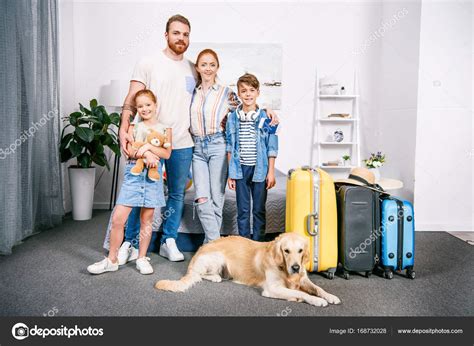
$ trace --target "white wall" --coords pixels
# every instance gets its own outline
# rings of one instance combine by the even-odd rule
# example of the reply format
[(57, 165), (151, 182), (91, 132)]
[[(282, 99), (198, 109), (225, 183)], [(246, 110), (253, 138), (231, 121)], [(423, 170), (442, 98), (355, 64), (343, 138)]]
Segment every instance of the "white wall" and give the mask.
[(472, 3), (465, 2), (440, 3), (428, 1), (422, 1), (421, 24), (418, 103), (415, 179), (415, 200), (418, 230), (473, 230), (472, 176), (473, 172), (472, 153), (473, 114), (472, 101), (473, 38), (472, 23), (473, 18)]
[[(62, 0), (60, 4), (61, 101), (63, 115), (77, 110), (77, 103), (100, 97), (102, 88), (113, 80), (128, 80), (139, 56), (156, 53), (165, 46), (163, 35), (166, 18), (176, 13), (182, 13), (190, 19), (192, 25), (191, 42), (277, 43), (283, 46), (282, 110), (280, 115), (284, 128), (280, 137), (280, 154), (276, 167), (283, 171), (309, 163), (311, 154), (310, 147), (316, 66), (321, 75), (334, 75), (342, 84), (351, 85), (354, 67), (358, 70), (361, 99), (361, 117), (362, 157), (367, 157), (371, 151), (381, 150), (387, 154), (388, 162), (382, 171), (383, 175), (403, 180), (406, 187), (395, 194), (410, 200), (414, 198), (418, 229), (472, 229), (472, 197), (465, 191), (474, 191), (473, 177), (472, 104), (472, 5), (468, 2), (328, 2), (268, 3), (232, 2), (193, 3), (187, 0), (177, 3), (157, 2)], [(112, 173), (98, 169), (95, 207), (108, 207)], [(65, 176), (65, 208), (70, 211), (69, 187)], [(401, 11), (405, 14), (389, 27), (383, 25)], [(382, 27), (385, 34), (373, 39)]]
[[(63, 115), (77, 110), (77, 104), (100, 96), (101, 87), (117, 79), (128, 80), (136, 61), (140, 56), (157, 52), (166, 45), (163, 36), (166, 19), (177, 12), (188, 17), (192, 24), (191, 42), (220, 42), (277, 43), (283, 46), (283, 92), (281, 118), (284, 128), (280, 137), (280, 153), (276, 167), (283, 171), (296, 166), (308, 164), (310, 159), (310, 145), (316, 65), (321, 74), (334, 74), (344, 85), (352, 84), (354, 66), (358, 67), (362, 106), (361, 113), (367, 123), (377, 115), (375, 105), (377, 98), (377, 71), (373, 66), (378, 66), (380, 59), (380, 40), (365, 48), (362, 54), (354, 54), (380, 25), (382, 4), (374, 2), (335, 3), (329, 2), (307, 3), (213, 3), (199, 4), (188, 2), (171, 3), (155, 2), (67, 1), (60, 1), (61, 98)], [(97, 183), (95, 195), (95, 207), (108, 207), (111, 179), (111, 173), (105, 172)], [(66, 178), (65, 190), (66, 210), (69, 210), (69, 191)], [(362, 129), (362, 137), (365, 132), (371, 132), (370, 128)], [(100, 168), (97, 173), (98, 178), (103, 172)]]
[(416, 129), (418, 79), (419, 44), (421, 1), (413, 1), (409, 2), (386, 2), (383, 6), (383, 23), (387, 23), (381, 43), (380, 66), (378, 82), (378, 90), (377, 115), (374, 119), (374, 123), (369, 125), (373, 130), (364, 147), (368, 154), (380, 150), (386, 154), (387, 162), (381, 169), (382, 175), (398, 179), (404, 182), (404, 189), (393, 192), (398, 196), (412, 201), (414, 188)]

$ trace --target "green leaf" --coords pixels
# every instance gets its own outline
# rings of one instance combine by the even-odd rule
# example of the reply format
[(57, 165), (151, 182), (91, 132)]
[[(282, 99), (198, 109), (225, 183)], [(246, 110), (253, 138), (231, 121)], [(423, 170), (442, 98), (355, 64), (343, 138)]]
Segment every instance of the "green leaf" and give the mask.
[(75, 131), (76, 135), (81, 139), (84, 141), (89, 143), (90, 142), (94, 139), (94, 131), (86, 127), (77, 127)]
[(102, 133), (103, 123), (99, 122), (100, 123), (95, 123), (92, 125), (92, 129), (96, 132), (94, 133), (100, 134)]
[(73, 137), (73, 133), (70, 133), (66, 135), (61, 139), (60, 146), (60, 151), (66, 148)]
[(101, 166), (106, 166), (110, 171), (110, 167), (108, 163), (104, 154), (97, 154), (92, 156), (92, 160), (97, 164)]
[(70, 150), (68, 149), (70, 148), (61, 148), (60, 150), (60, 154), (61, 162), (66, 162), (73, 157)]
[(71, 124), (67, 124), (62, 130), (61, 135), (61, 142), (65, 136), (64, 135), (66, 129), (71, 126)]
[(97, 117), (101, 123), (101, 124), (105, 124), (105, 122), (104, 113), (102, 109), (104, 107), (100, 106), (95, 108), (94, 107), (93, 113), (95, 117)]
[(82, 113), (78, 112), (73, 112), (75, 113), (71, 113), (69, 117), (69, 121), (71, 125), (76, 126), (80, 123), (79, 122), (78, 120), (82, 117)]
[(92, 116), (89, 117), (81, 119), (87, 122), (95, 124), (100, 124), (98, 125), (102, 126), (102, 122), (97, 119), (96, 117)]
[(120, 148), (117, 144), (111, 144), (113, 145), (109, 145), (109, 148), (118, 156), (120, 156), (121, 155)]
[(89, 143), (83, 140), (75, 133), (74, 134), (74, 141), (83, 147), (87, 147), (87, 146)]
[(101, 137), (101, 141), (103, 145), (108, 146), (109, 146), (114, 143), (113, 137), (109, 134), (107, 133), (102, 136)]
[(77, 143), (73, 141), (70, 144), (69, 148), (72, 154), (72, 157), (76, 157), (80, 155), (83, 149), (83, 147)]
[(97, 107), (98, 102), (97, 101), (96, 99), (92, 99), (90, 102), (90, 106), (92, 110), (93, 108)]
[(92, 160), (90, 155), (86, 153), (82, 153), (77, 159), (78, 165), (83, 168), (90, 168), (92, 163)]
[(120, 115), (118, 113), (114, 112), (109, 115), (112, 125), (113, 124), (117, 126), (119, 126), (120, 120)]
[(102, 123), (103, 124), (107, 125), (110, 124), (110, 119), (108, 114), (104, 106), (99, 106), (95, 108), (94, 107), (93, 113)]
[(98, 108), (100, 109), (102, 113), (103, 119), (102, 121), (106, 124), (109, 125), (111, 123), (111, 119), (110, 118), (107, 111), (104, 106), (99, 106)]
[(88, 115), (91, 115), (92, 113), (89, 109), (85, 108), (81, 103), (79, 103), (80, 109), (82, 112)]
[(92, 112), (93, 116), (97, 118), (102, 124), (103, 122), (103, 117), (101, 109), (98, 107), (97, 107), (92, 110)]
[(100, 142), (96, 141), (93, 142), (95, 148), (95, 152), (98, 154), (103, 154), (104, 152), (104, 147)]
[(94, 131), (94, 135), (95, 135), (94, 139), (97, 140), (98, 140), (104, 135), (102, 130), (100, 129), (95, 128), (93, 131)]

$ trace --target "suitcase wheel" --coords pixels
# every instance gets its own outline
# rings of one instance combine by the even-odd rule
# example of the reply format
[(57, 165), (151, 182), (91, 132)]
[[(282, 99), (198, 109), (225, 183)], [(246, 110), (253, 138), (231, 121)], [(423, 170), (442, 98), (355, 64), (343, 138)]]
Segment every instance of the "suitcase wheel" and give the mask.
[(344, 279), (349, 280), (350, 277), (348, 272), (344, 272), (343, 275)]
[(370, 277), (372, 273), (370, 271), (366, 271), (368, 272), (365, 272), (365, 276), (366, 278), (370, 278)]
[(387, 279), (392, 279), (393, 277), (393, 272), (391, 271), (386, 271), (383, 273), (383, 277)]
[(334, 278), (334, 272), (328, 272), (327, 274), (327, 278), (331, 280), (335, 279)]
[(415, 279), (415, 271), (411, 270), (407, 270), (406, 272), (406, 276), (411, 279)]

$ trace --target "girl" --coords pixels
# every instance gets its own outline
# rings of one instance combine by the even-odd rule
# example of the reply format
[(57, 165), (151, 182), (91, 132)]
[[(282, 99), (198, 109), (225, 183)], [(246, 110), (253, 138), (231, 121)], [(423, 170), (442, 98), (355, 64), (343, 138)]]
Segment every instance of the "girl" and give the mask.
[[(133, 207), (141, 207), (141, 224), (138, 257), (135, 265), (142, 275), (154, 273), (149, 258), (145, 256), (151, 239), (153, 216), (154, 210), (165, 205), (162, 179), (157, 180), (149, 178), (147, 170), (143, 170), (139, 175), (131, 172), (138, 158), (144, 158), (148, 169), (157, 168), (161, 176), (161, 169), (160, 158), (167, 159), (171, 156), (171, 146), (167, 148), (155, 147), (150, 144), (146, 144), (136, 151), (130, 142), (127, 148), (130, 154), (125, 170), (124, 179), (112, 218), (109, 255), (101, 261), (91, 265), (86, 269), (93, 274), (100, 274), (105, 272), (118, 270), (118, 251), (124, 236), (124, 226)], [(162, 133), (167, 132), (169, 142), (172, 142), (171, 129), (158, 122), (156, 96), (149, 90), (139, 90), (135, 96), (135, 104), (142, 121), (135, 126), (130, 126), (129, 133), (136, 141), (146, 142), (147, 130), (152, 129)]]

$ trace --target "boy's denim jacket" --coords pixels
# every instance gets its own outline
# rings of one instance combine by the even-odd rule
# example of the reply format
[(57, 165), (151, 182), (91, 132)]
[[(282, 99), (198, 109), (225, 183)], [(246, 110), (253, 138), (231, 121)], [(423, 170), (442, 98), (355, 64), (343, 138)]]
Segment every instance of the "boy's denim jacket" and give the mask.
[[(265, 182), (268, 171), (268, 157), (277, 157), (278, 151), (278, 137), (274, 134), (270, 134), (262, 128), (258, 128), (259, 125), (262, 118), (264, 119), (268, 118), (266, 113), (264, 110), (260, 110), (259, 115), (255, 121), (255, 126), (257, 137), (257, 159), (254, 174), (252, 180), (254, 182)], [(237, 113), (239, 111), (240, 107), (228, 115), (226, 127), (226, 151), (232, 154), (229, 163), (229, 179), (242, 179), (243, 177), (240, 161), (239, 133), (240, 123)]]

